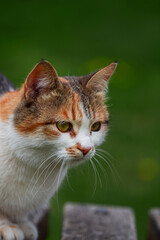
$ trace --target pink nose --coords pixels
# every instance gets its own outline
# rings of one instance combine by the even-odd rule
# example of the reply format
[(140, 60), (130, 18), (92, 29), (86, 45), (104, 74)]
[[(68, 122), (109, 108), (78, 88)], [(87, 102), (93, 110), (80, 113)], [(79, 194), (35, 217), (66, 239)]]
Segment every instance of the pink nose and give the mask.
[(86, 155), (91, 149), (92, 148), (84, 148), (79, 146), (78, 149), (84, 154), (82, 155)]

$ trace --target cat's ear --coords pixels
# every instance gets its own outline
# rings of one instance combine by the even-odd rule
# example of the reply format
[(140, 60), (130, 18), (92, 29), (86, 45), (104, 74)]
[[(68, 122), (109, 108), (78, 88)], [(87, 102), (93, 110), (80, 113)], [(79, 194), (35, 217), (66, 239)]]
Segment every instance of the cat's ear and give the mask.
[(43, 60), (39, 62), (29, 74), (24, 85), (24, 94), (25, 98), (31, 100), (35, 100), (40, 94), (47, 93), (52, 90), (55, 89), (57, 89), (62, 86), (61, 85), (60, 80), (59, 82), (58, 76), (55, 69), (53, 67), (48, 61), (44, 60)]
[(88, 81), (86, 85), (86, 87), (87, 89), (96, 93), (100, 92), (104, 93), (106, 91), (108, 83), (108, 81), (111, 77), (115, 70), (117, 65), (117, 62), (114, 62), (109, 65), (101, 69), (94, 74)]

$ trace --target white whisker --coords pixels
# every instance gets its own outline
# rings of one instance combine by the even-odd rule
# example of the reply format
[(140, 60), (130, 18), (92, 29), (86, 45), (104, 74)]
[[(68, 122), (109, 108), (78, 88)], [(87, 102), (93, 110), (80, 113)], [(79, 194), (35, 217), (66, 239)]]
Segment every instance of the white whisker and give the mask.
[[(33, 186), (32, 187), (31, 194), (38, 181), (46, 169), (47, 169), (51, 162), (48, 162), (50, 163), (46, 165), (46, 166), (40, 174), (39, 173), (39, 172), (43, 165), (47, 163), (47, 161), (51, 159), (52, 157), (56, 156), (56, 154), (52, 154), (52, 155), (42, 162), (36, 171), (31, 179), (30, 183), (27, 189), (28, 192), (29, 189), (31, 184), (34, 182)], [(34, 179), (36, 179), (35, 183), (34, 180)]]
[[(53, 172), (58, 165), (61, 161), (61, 158), (54, 159), (56, 160), (56, 162), (56, 163), (54, 167), (52, 169), (52, 166), (55, 162), (55, 161), (51, 162), (51, 164), (48, 169), (46, 173), (44, 179), (44, 183), (43, 181), (42, 185), (46, 185), (45, 184), (46, 181)], [(48, 172), (51, 167), (51, 170), (48, 175)]]
[(118, 184), (117, 179), (117, 177), (119, 181), (120, 179), (120, 178), (119, 174), (116, 169), (115, 167), (109, 158), (108, 158), (101, 153), (99, 152), (98, 154), (96, 151), (96, 155), (102, 159), (103, 161), (104, 159), (104, 161), (108, 166), (111, 171), (114, 181), (116, 184), (117, 186)]
[(98, 148), (96, 150), (103, 153), (107, 155), (112, 159), (113, 159), (112, 155), (108, 152), (105, 150)]
[(74, 189), (73, 189), (71, 184), (69, 180), (69, 173), (67, 168), (65, 173), (67, 181), (67, 182), (70, 189), (74, 192)]
[[(110, 161), (109, 162), (115, 172), (117, 176), (118, 180), (122, 182), (121, 176), (119, 174), (119, 172), (118, 172), (116, 167), (115, 166), (113, 162), (114, 159), (113, 158), (108, 152), (103, 150), (103, 152), (99, 152), (99, 154), (103, 156), (105, 159), (106, 157), (106, 161)], [(109, 157), (105, 155), (105, 153), (109, 155), (112, 159), (112, 162), (111, 159), (107, 158)]]
[(97, 175), (100, 183), (101, 188), (102, 186), (102, 182), (98, 171), (93, 161), (92, 160), (91, 158), (90, 161), (94, 170), (95, 176), (95, 181), (96, 179), (95, 184), (95, 186), (94, 191), (92, 195), (92, 198), (95, 193), (97, 185)]
[[(38, 189), (33, 196), (34, 199), (35, 197), (40, 190), (44, 185), (47, 180), (51, 174), (60, 162), (62, 160), (60, 159), (57, 161), (58, 160), (56, 159), (57, 163), (56, 161), (56, 163), (54, 167), (53, 169), (52, 166), (55, 162), (54, 161), (49, 163), (47, 166), (48, 167), (44, 169), (43, 172), (44, 174), (44, 172), (47, 168), (47, 172), (51, 167), (51, 170), (49, 174), (48, 173), (47, 177), (44, 178), (43, 182), (39, 187)], [(33, 193), (33, 188), (32, 191)], [(45, 175), (46, 177), (46, 174)]]
[(102, 171), (102, 172), (104, 176), (106, 180), (107, 178), (107, 184), (109, 182), (108, 179), (108, 177), (107, 172), (103, 166), (96, 157), (93, 157), (93, 158), (97, 163)]

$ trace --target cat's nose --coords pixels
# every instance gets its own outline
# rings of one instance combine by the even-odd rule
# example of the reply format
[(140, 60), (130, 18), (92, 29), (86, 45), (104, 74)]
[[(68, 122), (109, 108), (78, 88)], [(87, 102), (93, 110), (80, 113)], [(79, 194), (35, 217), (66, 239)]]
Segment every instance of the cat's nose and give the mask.
[(92, 148), (88, 148), (80, 147), (79, 145), (78, 149), (84, 154), (82, 155), (86, 155), (91, 149)]

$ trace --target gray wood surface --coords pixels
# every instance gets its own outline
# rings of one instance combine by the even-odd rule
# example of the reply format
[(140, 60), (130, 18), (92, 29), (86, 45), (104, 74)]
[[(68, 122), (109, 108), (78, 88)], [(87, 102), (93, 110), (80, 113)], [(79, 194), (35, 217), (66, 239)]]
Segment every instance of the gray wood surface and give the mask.
[(66, 204), (64, 211), (64, 218), (62, 234), (61, 240), (137, 240), (137, 237), (135, 224), (134, 215), (133, 211), (129, 208), (106, 207), (102, 206), (90, 205), (86, 205)]
[(147, 239), (152, 240), (160, 240), (160, 209), (151, 209), (149, 215), (149, 238)]

